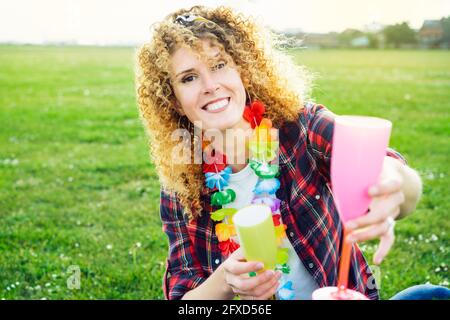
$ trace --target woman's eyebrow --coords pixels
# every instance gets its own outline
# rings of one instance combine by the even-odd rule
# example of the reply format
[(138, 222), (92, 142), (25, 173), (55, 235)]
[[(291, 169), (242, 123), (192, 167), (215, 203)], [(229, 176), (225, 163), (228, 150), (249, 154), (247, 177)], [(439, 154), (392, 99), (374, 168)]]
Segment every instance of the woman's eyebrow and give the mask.
[[(189, 73), (190, 72), (195, 71), (195, 68), (190, 68), (188, 69), (187, 69), (175, 75), (177, 76), (174, 77), (177, 77), (185, 73)], [(218, 57), (222, 58), (223, 57), (221, 52), (220, 51), (216, 53), (212, 58), (214, 59)]]
[(208, 61), (211, 62), (211, 61), (213, 62), (221, 60), (219, 59), (224, 59), (224, 55), (220, 51), (218, 52), (214, 55), (210, 57), (209, 57)]
[(187, 73), (191, 72), (195, 70), (194, 68), (190, 68), (188, 69), (183, 71), (177, 74), (176, 77), (177, 77), (185, 73)]

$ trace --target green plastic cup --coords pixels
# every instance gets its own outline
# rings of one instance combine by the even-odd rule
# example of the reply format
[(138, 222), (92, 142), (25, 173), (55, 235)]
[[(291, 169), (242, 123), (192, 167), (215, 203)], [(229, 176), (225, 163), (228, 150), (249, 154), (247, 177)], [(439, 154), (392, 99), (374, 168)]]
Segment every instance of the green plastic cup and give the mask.
[(233, 216), (233, 220), (243, 253), (247, 261), (258, 261), (264, 263), (264, 270), (275, 268), (277, 257), (277, 245), (276, 241), (275, 228), (273, 223), (272, 214), (270, 207), (266, 205), (249, 205), (238, 210)]

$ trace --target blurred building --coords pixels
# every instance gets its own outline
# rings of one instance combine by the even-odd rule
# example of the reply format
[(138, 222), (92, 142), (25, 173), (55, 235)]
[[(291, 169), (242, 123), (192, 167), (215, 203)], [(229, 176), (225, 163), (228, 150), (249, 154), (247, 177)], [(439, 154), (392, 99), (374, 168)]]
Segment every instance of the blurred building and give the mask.
[(425, 49), (430, 48), (436, 48), (441, 46), (444, 34), (444, 30), (440, 20), (425, 20), (421, 28), (418, 33), (420, 46)]
[(300, 33), (296, 34), (296, 38), (302, 39), (302, 43), (304, 47), (311, 48), (335, 48), (339, 47), (338, 33), (333, 32), (325, 34), (313, 33)]
[(353, 47), (360, 48), (368, 48), (370, 44), (370, 42), (368, 36), (363, 36), (355, 38), (350, 41), (350, 45)]

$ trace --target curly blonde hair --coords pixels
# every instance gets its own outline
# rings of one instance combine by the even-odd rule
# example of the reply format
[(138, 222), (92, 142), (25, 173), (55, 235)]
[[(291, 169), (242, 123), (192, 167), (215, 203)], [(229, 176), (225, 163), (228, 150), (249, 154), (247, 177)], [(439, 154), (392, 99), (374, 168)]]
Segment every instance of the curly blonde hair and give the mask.
[[(202, 6), (195, 6), (189, 9), (181, 9), (169, 15), (162, 21), (152, 26), (152, 39), (138, 50), (137, 57), (136, 86), (140, 115), (149, 138), (150, 155), (155, 165), (163, 189), (175, 193), (189, 219), (194, 219), (201, 215), (202, 207), (200, 198), (204, 181), (201, 164), (180, 164), (174, 163), (168, 154), (179, 142), (170, 138), (173, 131), (180, 128), (188, 130), (194, 136), (193, 127), (187, 118), (179, 114), (175, 108), (176, 99), (170, 80), (170, 64), (171, 54), (180, 47), (189, 47), (201, 52), (201, 40), (208, 39), (215, 41), (233, 59), (250, 99), (258, 99), (266, 105), (265, 116), (271, 119), (275, 127), (279, 127), (286, 121), (296, 121), (303, 104), (303, 99), (309, 90), (310, 74), (303, 68), (296, 66), (288, 56), (273, 49), (273, 36), (265, 29), (261, 27), (250, 17), (246, 17), (226, 7), (209, 8)], [(177, 16), (189, 14), (205, 18), (186, 25), (175, 23)], [(196, 148), (194, 139), (192, 150)]]

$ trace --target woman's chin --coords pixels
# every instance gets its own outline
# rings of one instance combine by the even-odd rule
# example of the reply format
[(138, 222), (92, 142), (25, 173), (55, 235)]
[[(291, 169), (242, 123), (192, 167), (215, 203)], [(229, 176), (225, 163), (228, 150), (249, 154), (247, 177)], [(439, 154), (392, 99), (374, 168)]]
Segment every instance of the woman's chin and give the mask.
[(230, 126), (226, 124), (212, 124), (212, 123), (208, 125), (204, 125), (203, 128), (206, 132), (206, 130), (211, 130), (224, 131), (230, 128)]
[(235, 117), (232, 118), (228, 117), (225, 113), (221, 116), (218, 114), (213, 117), (208, 117), (207, 119), (203, 120), (203, 129), (206, 130), (213, 129), (222, 131), (233, 128), (234, 126), (240, 122), (240, 119), (236, 119)]

